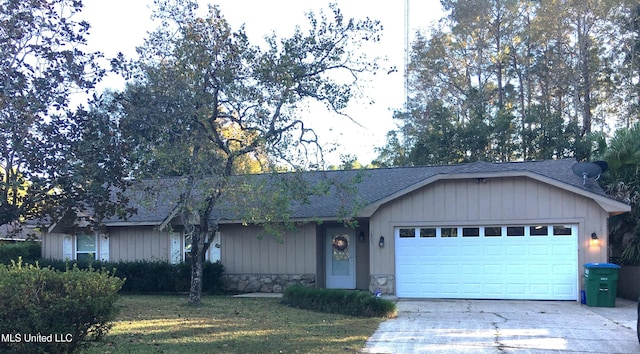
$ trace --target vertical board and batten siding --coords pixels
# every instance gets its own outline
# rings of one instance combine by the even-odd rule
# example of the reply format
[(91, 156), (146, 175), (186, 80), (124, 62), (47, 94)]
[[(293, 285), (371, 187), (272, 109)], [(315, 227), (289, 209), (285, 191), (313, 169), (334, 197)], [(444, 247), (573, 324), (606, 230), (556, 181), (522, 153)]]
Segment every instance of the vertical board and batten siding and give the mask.
[(42, 237), (42, 257), (48, 259), (64, 259), (63, 252), (63, 241), (65, 234), (57, 233), (47, 233), (46, 237)]
[[(592, 262), (607, 262), (607, 223), (608, 213), (591, 199), (526, 177), (485, 178), (484, 182), (471, 179), (440, 180), (413, 192), (382, 205), (370, 219), (370, 234), (375, 241), (381, 236), (385, 237), (385, 247), (380, 247), (374, 242), (371, 247), (371, 274), (395, 274), (395, 261), (394, 228), (400, 226), (416, 226), (420, 225), (445, 226), (456, 226), (513, 225), (566, 223), (578, 225), (579, 272), (583, 272), (582, 264)], [(600, 247), (589, 247), (589, 241), (592, 231), (600, 236)]]
[[(220, 229), (221, 237), (221, 261), (225, 268), (225, 273), (232, 274), (316, 274), (316, 224), (307, 224), (299, 227), (296, 231), (287, 232), (282, 238), (282, 242), (278, 242), (274, 236), (265, 235), (263, 230), (257, 226), (221, 225)], [(264, 235), (261, 239), (259, 239), (259, 235)]]
[(355, 235), (357, 240), (361, 232), (365, 235), (364, 242), (356, 241), (356, 289), (368, 289), (370, 278), (370, 259), (369, 254), (370, 250), (369, 243), (369, 236), (368, 223), (361, 222), (360, 228), (356, 229)]
[[(135, 261), (144, 260), (165, 261), (169, 261), (169, 237), (168, 232), (155, 231), (152, 227), (140, 227), (115, 227), (107, 228), (106, 233), (109, 238), (108, 244), (109, 246), (108, 254), (109, 260), (114, 262), (123, 261)], [(43, 238), (43, 247), (42, 254), (44, 258), (59, 259), (64, 259), (63, 250), (63, 242), (64, 236), (69, 236), (61, 233), (52, 233)], [(108, 252), (101, 251), (104, 255)], [(75, 244), (72, 249), (75, 250)]]
[(169, 232), (155, 230), (151, 227), (115, 227), (107, 229), (110, 236), (110, 246), (111, 254), (110, 259), (115, 262), (122, 261), (129, 261), (148, 260), (169, 262), (170, 247)]

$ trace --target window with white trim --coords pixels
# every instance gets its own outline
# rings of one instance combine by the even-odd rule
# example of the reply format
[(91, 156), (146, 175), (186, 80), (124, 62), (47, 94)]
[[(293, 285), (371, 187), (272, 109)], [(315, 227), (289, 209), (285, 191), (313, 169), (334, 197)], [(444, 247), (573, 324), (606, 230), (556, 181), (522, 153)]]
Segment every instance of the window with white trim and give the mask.
[(402, 238), (415, 238), (416, 234), (415, 228), (400, 228), (399, 231), (399, 237)]
[(437, 238), (498, 238), (505, 237), (513, 239), (516, 238), (537, 238), (541, 239), (545, 237), (571, 237), (575, 235), (576, 225), (528, 224), (530, 225), (483, 226), (440, 227), (432, 226), (420, 226), (412, 227), (404, 226), (395, 228), (395, 235), (400, 239), (421, 239), (425, 240)]
[(420, 228), (420, 237), (423, 238), (435, 238), (436, 236), (436, 228)]
[(93, 234), (78, 234), (76, 237), (76, 259), (79, 261), (85, 261), (96, 260), (97, 256), (98, 248), (98, 244), (97, 235)]
[(440, 237), (443, 238), (454, 238), (458, 237), (458, 228), (454, 227), (444, 227), (440, 228)]
[[(170, 233), (170, 252), (169, 256), (170, 262), (174, 264), (182, 262), (189, 261), (191, 257), (192, 241), (191, 235), (180, 233)], [(219, 231), (215, 235), (213, 240), (205, 255), (205, 260), (212, 262), (220, 261), (220, 247), (221, 249), (220, 241), (221, 237)]]
[(480, 235), (480, 228), (478, 227), (463, 227), (462, 230), (462, 236), (465, 237), (479, 237)]

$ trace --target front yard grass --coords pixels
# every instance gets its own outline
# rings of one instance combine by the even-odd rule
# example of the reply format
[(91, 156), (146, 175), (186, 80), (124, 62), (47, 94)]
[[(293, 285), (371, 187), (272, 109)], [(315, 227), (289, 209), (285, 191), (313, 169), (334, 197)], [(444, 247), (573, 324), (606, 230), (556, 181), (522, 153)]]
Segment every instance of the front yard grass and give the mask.
[(121, 308), (120, 313), (113, 327), (102, 343), (92, 345), (83, 353), (273, 353), (318, 353), (357, 352), (363, 348), (368, 337), (372, 335), (383, 318), (350, 317), (341, 315), (321, 313), (287, 307), (274, 298), (236, 298), (224, 296), (203, 296), (201, 307), (188, 306), (186, 296), (175, 296), (123, 295), (118, 303)]

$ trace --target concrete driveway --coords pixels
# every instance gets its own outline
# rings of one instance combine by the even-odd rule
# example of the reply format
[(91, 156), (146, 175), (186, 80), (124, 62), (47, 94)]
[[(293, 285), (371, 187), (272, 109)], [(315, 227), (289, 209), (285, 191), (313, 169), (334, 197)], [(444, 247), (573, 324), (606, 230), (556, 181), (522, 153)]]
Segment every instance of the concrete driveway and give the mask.
[(562, 352), (599, 353), (640, 353), (640, 347), (636, 335), (636, 302), (618, 298), (615, 308), (602, 308), (588, 307), (573, 301), (520, 301), (496, 300), (398, 300), (399, 317), (383, 322), (367, 343), (363, 353), (418, 353), (427, 352), (450, 353), (495, 353), (516, 352), (539, 353)]

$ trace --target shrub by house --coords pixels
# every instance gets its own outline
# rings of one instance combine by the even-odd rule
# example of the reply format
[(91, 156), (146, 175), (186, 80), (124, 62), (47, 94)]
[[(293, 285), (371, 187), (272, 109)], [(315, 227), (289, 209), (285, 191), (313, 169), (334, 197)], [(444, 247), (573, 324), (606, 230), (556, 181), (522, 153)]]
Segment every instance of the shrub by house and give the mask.
[(327, 289), (309, 288), (301, 286), (292, 286), (284, 290), (282, 302), (290, 306), (300, 308), (321, 312), (335, 313), (352, 316), (377, 317), (395, 317), (397, 311), (395, 303), (389, 300), (375, 297), (367, 292), (333, 289)]
[(0, 341), (0, 352), (59, 353), (72, 352), (88, 341), (102, 338), (108, 331), (117, 313), (116, 300), (124, 281), (105, 271), (83, 270), (74, 267), (63, 272), (55, 270), (49, 267), (43, 268), (37, 265), (22, 264), (21, 260), (10, 265), (0, 265), (0, 333), (7, 337)]

